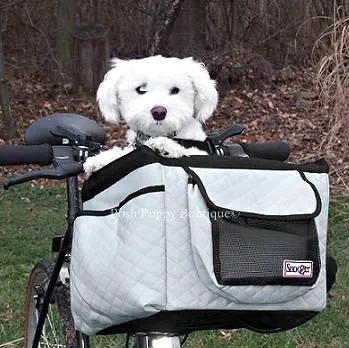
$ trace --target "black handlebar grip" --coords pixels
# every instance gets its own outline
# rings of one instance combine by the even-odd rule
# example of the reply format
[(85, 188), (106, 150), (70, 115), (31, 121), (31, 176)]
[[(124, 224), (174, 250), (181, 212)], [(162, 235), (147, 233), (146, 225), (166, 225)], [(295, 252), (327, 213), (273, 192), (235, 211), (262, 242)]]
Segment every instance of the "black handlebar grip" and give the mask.
[(53, 156), (52, 153), (52, 146), (48, 144), (42, 144), (40, 145), (8, 145), (0, 146), (0, 166), (32, 164), (47, 165), (51, 164)]
[(285, 161), (289, 158), (290, 152), (290, 147), (288, 143), (280, 141), (274, 141), (276, 142), (256, 143), (251, 144), (245, 143), (241, 143), (239, 144), (243, 149), (246, 154), (250, 157), (266, 159), (273, 160), (281, 161)]

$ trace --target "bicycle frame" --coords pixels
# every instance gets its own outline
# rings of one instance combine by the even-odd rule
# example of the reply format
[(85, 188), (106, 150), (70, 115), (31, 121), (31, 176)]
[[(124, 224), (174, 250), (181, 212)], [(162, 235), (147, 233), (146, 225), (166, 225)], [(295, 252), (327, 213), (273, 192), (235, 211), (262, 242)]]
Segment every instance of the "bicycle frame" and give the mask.
[(42, 303), (32, 347), (33, 348), (38, 348), (39, 343), (43, 328), (46, 318), (51, 297), (57, 282), (62, 266), (71, 247), (73, 229), (73, 225), (76, 215), (81, 208), (81, 202), (78, 190), (78, 184), (76, 175), (66, 179), (67, 197), (67, 228), (60, 247), (55, 264), (47, 289), (43, 298), (43, 303)]

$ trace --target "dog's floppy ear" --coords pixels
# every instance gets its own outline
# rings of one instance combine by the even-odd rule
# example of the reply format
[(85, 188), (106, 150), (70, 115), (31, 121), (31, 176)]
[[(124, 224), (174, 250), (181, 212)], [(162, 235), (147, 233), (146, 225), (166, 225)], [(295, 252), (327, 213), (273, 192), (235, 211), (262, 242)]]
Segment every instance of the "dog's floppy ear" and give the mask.
[(121, 115), (119, 109), (119, 104), (117, 92), (117, 85), (122, 75), (122, 66), (124, 65), (125, 61), (116, 58), (111, 60), (111, 64), (112, 68), (105, 74), (103, 82), (99, 86), (97, 92), (97, 101), (101, 112), (106, 121), (113, 123), (119, 123), (121, 120)]
[(211, 116), (217, 105), (218, 99), (218, 93), (216, 89), (216, 85), (215, 81), (211, 79), (208, 72), (203, 63), (196, 62), (192, 57), (183, 59), (187, 63), (188, 74), (192, 81), (195, 91), (195, 116), (199, 121), (203, 123)]

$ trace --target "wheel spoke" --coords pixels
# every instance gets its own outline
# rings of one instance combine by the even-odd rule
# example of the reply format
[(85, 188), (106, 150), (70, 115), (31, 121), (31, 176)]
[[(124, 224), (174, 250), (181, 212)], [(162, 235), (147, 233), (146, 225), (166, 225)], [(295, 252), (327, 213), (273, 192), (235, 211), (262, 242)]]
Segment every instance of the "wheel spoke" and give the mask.
[[(52, 334), (57, 347), (59, 346), (59, 344), (57, 338), (56, 331), (54, 323), (54, 319), (52, 309), (50, 305), (49, 310), (47, 317), (47, 320), (49, 324), (51, 329), (52, 329)], [(52, 319), (49, 317), (52, 316)], [(53, 325), (52, 323), (53, 321)]]
[[(84, 348), (89, 348), (88, 340), (83, 336), (78, 338), (73, 326), (73, 321), (68, 307), (69, 288), (63, 286), (56, 289), (57, 296), (54, 301), (50, 301), (48, 311), (43, 328), (38, 348), (75, 348), (77, 347)], [(31, 347), (39, 318), (40, 304), (43, 299), (54, 263), (50, 261), (39, 261), (31, 273), (29, 280), (25, 311), (25, 348)], [(66, 341), (66, 333), (69, 332), (69, 342)], [(75, 337), (71, 335), (75, 333)]]
[[(46, 330), (44, 326), (41, 337), (45, 343), (44, 347), (50, 347), (49, 340), (48, 341), (46, 334)], [(40, 348), (41, 348), (41, 341), (40, 343)]]

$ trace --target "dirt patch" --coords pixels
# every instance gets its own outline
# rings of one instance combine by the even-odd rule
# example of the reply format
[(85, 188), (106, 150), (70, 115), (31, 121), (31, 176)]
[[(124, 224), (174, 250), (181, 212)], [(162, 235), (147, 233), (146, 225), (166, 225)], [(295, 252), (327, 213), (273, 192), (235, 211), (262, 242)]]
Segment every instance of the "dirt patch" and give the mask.
[[(213, 61), (208, 65), (218, 82), (220, 97), (219, 105), (212, 119), (206, 124), (207, 133), (228, 127), (234, 123), (243, 123), (246, 127), (246, 133), (233, 141), (246, 141), (250, 142), (274, 140), (284, 140), (290, 143), (292, 150), (291, 161), (298, 162), (312, 161), (324, 156), (329, 161), (331, 170), (331, 186), (337, 191), (349, 193), (349, 142), (342, 136), (340, 128), (331, 139), (331, 147), (326, 146), (331, 130), (331, 120), (328, 110), (321, 107), (314, 82), (314, 72), (310, 69), (289, 68), (277, 70), (258, 56), (250, 56), (244, 65), (228, 57), (221, 61)], [(103, 123), (93, 98), (86, 96), (77, 96), (72, 93), (71, 85), (59, 86), (34, 75), (13, 73), (9, 81), (12, 111), (17, 121), (19, 136), (8, 143), (23, 144), (23, 135), (26, 127), (40, 117), (57, 112), (73, 112), (95, 119), (103, 126), (107, 134), (107, 147), (124, 144), (125, 126), (117, 126)], [(8, 167), (0, 169), (0, 178), (32, 168), (30, 167)]]

